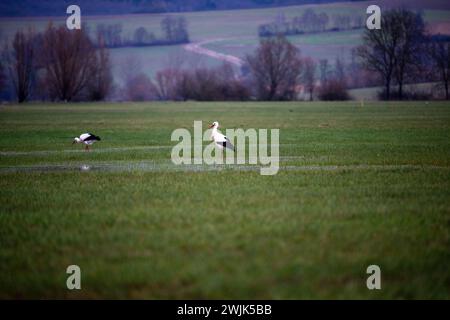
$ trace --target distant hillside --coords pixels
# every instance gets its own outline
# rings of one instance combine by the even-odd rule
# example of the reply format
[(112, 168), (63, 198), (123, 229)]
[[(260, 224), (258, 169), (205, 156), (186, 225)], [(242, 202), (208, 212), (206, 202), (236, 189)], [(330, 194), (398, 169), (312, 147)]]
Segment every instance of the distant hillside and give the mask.
[(71, 4), (76, 4), (80, 6), (83, 15), (106, 15), (115, 14), (148, 13), (183, 12), (195, 11), (214, 10), (243, 9), (305, 4), (315, 4), (335, 2), (342, 2), (345, 0), (2, 0), (0, 3), (0, 16), (6, 17), (21, 16), (58, 16), (64, 14), (67, 7)]

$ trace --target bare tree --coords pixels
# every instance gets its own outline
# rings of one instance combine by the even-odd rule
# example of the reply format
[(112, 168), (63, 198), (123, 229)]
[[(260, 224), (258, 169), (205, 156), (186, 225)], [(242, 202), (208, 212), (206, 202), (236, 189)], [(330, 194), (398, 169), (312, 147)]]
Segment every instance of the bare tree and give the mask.
[[(5, 65), (2, 58), (2, 60), (0, 60), (0, 94), (2, 93), (5, 87), (6, 83), (5, 66)], [(0, 38), (4, 37), (3, 36), (2, 30), (0, 30)], [(3, 54), (7, 54), (5, 53), (0, 53)]]
[(95, 101), (104, 100), (108, 95), (111, 91), (113, 86), (113, 78), (111, 70), (111, 64), (110, 60), (109, 53), (105, 47), (105, 44), (103, 40), (101, 35), (99, 33), (98, 38), (99, 38), (97, 42), (99, 46), (96, 53), (96, 64), (91, 67), (93, 67), (91, 80), (88, 85), (88, 94), (90, 99)]
[(401, 31), (401, 39), (396, 52), (396, 63), (394, 69), (394, 73), (397, 85), (398, 85), (398, 98), (403, 99), (403, 87), (406, 76), (420, 69), (422, 60), (424, 55), (423, 45), (424, 39), (424, 31), (425, 29), (423, 20), (421, 14), (403, 9), (394, 11), (394, 18), (396, 23), (398, 23)]
[(303, 69), (302, 80), (304, 84), (305, 88), (309, 94), (309, 100), (312, 101), (313, 99), (313, 95), (315, 87), (316, 78), (316, 74), (317, 64), (312, 58), (308, 57), (304, 59), (303, 60)]
[(189, 42), (189, 36), (187, 28), (187, 22), (185, 18), (186, 17), (181, 16), (177, 18), (176, 33), (176, 38), (178, 42)]
[(157, 72), (156, 77), (156, 87), (157, 91), (158, 99), (163, 100), (177, 100), (181, 98), (180, 96), (179, 87), (182, 80), (183, 74), (179, 69), (172, 68), (168, 68)]
[(261, 41), (259, 46), (253, 55), (248, 55), (246, 59), (254, 83), (256, 87), (256, 93), (259, 100), (291, 100), (295, 98), (296, 90), (296, 86), (298, 85), (301, 72), (301, 64), (300, 51), (281, 35), (274, 38), (269, 38)]
[(385, 99), (391, 99), (391, 85), (393, 78), (396, 79), (399, 86), (399, 96), (402, 97), (402, 90), (405, 73), (410, 66), (415, 63), (417, 55), (420, 51), (419, 40), (423, 35), (423, 24), (420, 15), (404, 9), (397, 9), (384, 12), (381, 24), (381, 29), (371, 30), (366, 30), (363, 37), (364, 45), (358, 47), (357, 54), (362, 60), (364, 66), (369, 70), (378, 72), (383, 79), (385, 90)]
[(346, 78), (344, 62), (343, 62), (342, 58), (338, 57), (336, 57), (334, 69), (334, 78), (336, 78), (343, 82), (345, 85), (346, 81)]
[(318, 15), (318, 17), (320, 26), (320, 30), (318, 31), (324, 31), (326, 30), (329, 23), (329, 16), (325, 13), (323, 12)]
[(155, 37), (153, 33), (149, 33), (144, 27), (140, 27), (135, 30), (133, 37), (133, 45), (137, 46), (141, 46), (150, 44), (155, 41)]
[(332, 78), (325, 83), (321, 84), (318, 94), (320, 100), (330, 101), (339, 100), (347, 100), (350, 98), (345, 84), (341, 79), (336, 78)]
[(167, 16), (161, 20), (161, 27), (164, 33), (165, 37), (165, 41), (172, 43), (180, 43), (189, 42), (189, 37), (187, 29), (187, 23), (185, 18), (181, 16), (177, 17), (173, 16)]
[(439, 73), (440, 79), (444, 87), (446, 100), (449, 100), (449, 92), (450, 70), (450, 42), (438, 41), (431, 42), (429, 50), (430, 54), (435, 70)]
[(312, 8), (307, 8), (303, 13), (301, 17), (302, 22), (303, 26), (305, 32), (312, 32), (316, 31), (320, 29), (321, 22), (318, 16)]
[(45, 79), (49, 92), (51, 98), (66, 101), (70, 101), (78, 97), (87, 87), (95, 73), (97, 62), (96, 50), (91, 41), (82, 29), (78, 30), (69, 30), (62, 26), (57, 28), (50, 24), (43, 36), (42, 51), (40, 55), (41, 63), (46, 71)]
[(171, 16), (165, 16), (161, 21), (161, 29), (163, 30), (165, 38), (168, 41), (172, 41), (175, 37), (175, 27), (176, 21), (175, 17)]
[(117, 24), (108, 25), (100, 24), (97, 25), (97, 34), (101, 35), (101, 36), (104, 41), (106, 47), (111, 48), (115, 47), (119, 47), (123, 44), (122, 33), (123, 28), (122, 25), (117, 23)]
[(4, 57), (8, 67), (10, 77), (12, 81), (16, 94), (18, 102), (21, 103), (29, 99), (31, 93), (32, 85), (35, 73), (35, 56), (34, 33), (30, 28), (28, 32), (18, 31), (15, 35), (12, 45), (12, 50), (10, 51), (7, 44), (4, 51)]
[(130, 101), (146, 101), (155, 99), (155, 87), (154, 85), (148, 76), (142, 73), (139, 74), (128, 80), (125, 86), (125, 98)]
[(329, 64), (327, 59), (322, 59), (319, 61), (320, 75), (320, 81), (321, 83), (325, 83), (328, 79), (329, 75)]
[(4, 89), (6, 81), (5, 80), (5, 76), (3, 63), (4, 62), (0, 61), (0, 91), (1, 93)]

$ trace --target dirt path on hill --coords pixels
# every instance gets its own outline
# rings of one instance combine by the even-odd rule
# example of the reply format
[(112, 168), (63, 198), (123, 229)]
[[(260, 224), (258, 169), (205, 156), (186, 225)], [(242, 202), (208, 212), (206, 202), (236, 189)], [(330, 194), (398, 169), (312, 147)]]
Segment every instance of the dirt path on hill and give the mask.
[(240, 67), (244, 64), (244, 61), (238, 57), (231, 55), (224, 54), (219, 52), (202, 47), (203, 45), (214, 42), (226, 40), (235, 39), (236, 38), (216, 38), (214, 39), (206, 40), (194, 43), (191, 43), (184, 45), (184, 49), (188, 51), (203, 55), (216, 59), (233, 64)]

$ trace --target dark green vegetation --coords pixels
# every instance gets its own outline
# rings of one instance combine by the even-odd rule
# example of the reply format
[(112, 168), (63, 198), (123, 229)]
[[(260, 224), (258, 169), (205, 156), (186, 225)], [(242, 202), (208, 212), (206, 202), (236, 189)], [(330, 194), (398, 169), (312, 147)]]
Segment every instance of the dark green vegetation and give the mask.
[[(450, 107), (444, 103), (350, 103), (192, 103), (32, 105), (0, 107), (0, 298), (375, 298), (450, 298), (450, 282)], [(281, 169), (277, 176), (261, 176), (258, 171), (243, 171), (232, 168), (181, 171), (170, 163), (171, 133), (177, 127), (192, 129), (193, 120), (219, 121), (223, 128), (280, 128)], [(89, 154), (71, 145), (72, 137), (89, 130), (103, 138)], [(82, 271), (82, 290), (71, 292), (65, 288), (66, 266), (78, 264)], [(380, 265), (382, 272), (382, 291), (369, 291), (366, 287), (366, 267), (371, 264)], [(82, 165), (92, 166), (92, 171), (78, 170)]]

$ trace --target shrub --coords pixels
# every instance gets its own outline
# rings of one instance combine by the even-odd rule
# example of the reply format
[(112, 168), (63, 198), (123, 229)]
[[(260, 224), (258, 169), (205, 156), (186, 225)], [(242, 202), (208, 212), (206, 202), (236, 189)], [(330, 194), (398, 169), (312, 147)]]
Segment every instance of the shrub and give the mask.
[(344, 82), (338, 79), (331, 79), (322, 84), (319, 90), (319, 94), (318, 95), (320, 100), (330, 101), (339, 100), (349, 100), (349, 95), (346, 86)]

